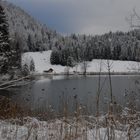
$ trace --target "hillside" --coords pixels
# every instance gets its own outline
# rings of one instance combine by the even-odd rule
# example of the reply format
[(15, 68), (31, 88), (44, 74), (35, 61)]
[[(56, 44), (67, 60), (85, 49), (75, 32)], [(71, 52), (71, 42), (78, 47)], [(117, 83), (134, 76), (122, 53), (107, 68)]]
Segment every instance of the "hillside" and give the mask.
[(2, 2), (2, 4), (5, 9), (9, 25), (9, 31), (11, 39), (11, 45), (15, 46), (18, 44), (22, 51), (23, 52), (30, 52), (41, 51), (52, 50), (51, 60), (51, 64), (59, 64), (65, 66), (67, 65), (68, 61), (70, 61), (71, 65), (84, 61), (91, 61), (94, 59), (108, 59), (117, 60), (136, 61), (140, 61), (140, 31), (139, 29), (130, 31), (128, 32), (123, 32), (119, 31), (114, 33), (110, 32), (102, 35), (95, 35), (97, 36), (89, 35), (78, 35), (74, 34), (67, 36), (64, 37), (56, 32), (56, 31), (50, 29), (46, 26), (41, 24), (23, 10), (22, 9), (7, 2)]
[(56, 33), (56, 31), (51, 30), (46, 26), (41, 24), (31, 16), (25, 12), (25, 11), (18, 7), (8, 2), (4, 1), (0, 1), (2, 4), (5, 10), (6, 15), (8, 20), (9, 26), (9, 30), (10, 36), (15, 42), (19, 41), (20, 46), (24, 52), (27, 51), (38, 51), (47, 50), (53, 48), (53, 47), (60, 36), (60, 35)]
[(64, 66), (68, 65), (71, 66), (77, 63), (84, 61), (91, 61), (94, 59), (110, 59), (114, 60), (133, 61), (140, 61), (140, 31), (138, 28), (137, 30), (133, 30), (128, 32), (119, 32), (119, 31), (114, 33), (110, 32), (102, 35), (91, 36), (93, 35), (88, 36), (84, 35), (76, 35), (74, 34), (69, 37), (66, 37), (64, 41), (60, 44), (64, 44), (52, 51), (51, 59), (51, 63), (54, 64), (60, 64)]

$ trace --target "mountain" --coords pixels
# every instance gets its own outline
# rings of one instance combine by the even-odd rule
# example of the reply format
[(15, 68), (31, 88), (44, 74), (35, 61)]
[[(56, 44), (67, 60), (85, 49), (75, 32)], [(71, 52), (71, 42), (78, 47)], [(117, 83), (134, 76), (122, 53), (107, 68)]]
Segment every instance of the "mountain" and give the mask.
[(9, 25), (9, 31), (12, 42), (19, 42), (21, 49), (22, 47), (23, 52), (32, 51), (40, 51), (52, 49), (58, 39), (62, 37), (55, 31), (50, 29), (45, 25), (40, 24), (40, 23), (27, 13), (19, 7), (16, 6), (6, 1), (0, 1), (2, 5), (4, 8), (7, 18)]
[(65, 36), (65, 37), (59, 34), (55, 31), (50, 29), (46, 26), (41, 24), (31, 16), (25, 12), (25, 11), (18, 7), (8, 2), (2, 2), (2, 4), (5, 9), (9, 25), (9, 29), (11, 40), (11, 46), (18, 46), (23, 51), (21, 52), (37, 51), (52, 50), (51, 61), (52, 64), (60, 64), (64, 66), (69, 64), (70, 65), (75, 65), (75, 63), (85, 61), (91, 61), (94, 59), (104, 59), (123, 60), (140, 61), (140, 29), (133, 30), (125, 33), (120, 31), (114, 33), (110, 32), (102, 35), (98, 35), (94, 36), (90, 35), (89, 36), (85, 35), (79, 35), (73, 34), (69, 36)]

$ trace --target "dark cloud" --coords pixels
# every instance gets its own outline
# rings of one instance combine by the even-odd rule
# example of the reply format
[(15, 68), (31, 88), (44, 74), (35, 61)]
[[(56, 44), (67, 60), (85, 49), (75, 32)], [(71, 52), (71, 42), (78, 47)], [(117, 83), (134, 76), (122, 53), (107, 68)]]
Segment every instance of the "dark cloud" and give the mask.
[(105, 32), (107, 32), (111, 30), (113, 31), (120, 30), (126, 31), (130, 28), (124, 17), (129, 16), (129, 15), (135, 6), (138, 11), (140, 14), (140, 10), (138, 6), (140, 5), (140, 0), (8, 0), (20, 6), (42, 22), (46, 24), (50, 27), (55, 29), (59, 32), (66, 34), (72, 33), (76, 33), (97, 34), (101, 34)]

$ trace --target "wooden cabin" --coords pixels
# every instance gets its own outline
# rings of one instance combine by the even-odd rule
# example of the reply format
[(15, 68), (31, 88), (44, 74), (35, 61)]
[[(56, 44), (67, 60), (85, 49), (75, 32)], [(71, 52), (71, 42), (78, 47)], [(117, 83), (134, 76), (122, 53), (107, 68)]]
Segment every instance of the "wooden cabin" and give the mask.
[(43, 72), (48, 73), (52, 73), (54, 71), (51, 67), (49, 70), (46, 70)]

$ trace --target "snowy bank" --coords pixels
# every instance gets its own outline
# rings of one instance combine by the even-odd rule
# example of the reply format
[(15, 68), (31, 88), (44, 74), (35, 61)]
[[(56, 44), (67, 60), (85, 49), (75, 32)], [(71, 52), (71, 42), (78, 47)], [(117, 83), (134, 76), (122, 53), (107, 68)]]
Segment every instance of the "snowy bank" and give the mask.
[[(22, 57), (22, 65), (26, 64), (29, 65), (30, 65), (31, 60), (33, 60), (35, 65), (35, 73), (39, 73), (41, 74), (45, 71), (49, 70), (51, 67), (54, 71), (54, 73), (58, 74), (62, 74), (66, 73), (68, 69), (67, 68), (66, 66), (56, 65), (51, 65), (50, 60), (51, 53), (52, 51), (50, 49), (49, 51), (37, 52), (28, 52), (23, 54)], [(132, 73), (139, 72), (140, 70), (140, 63), (132, 61), (123, 61), (113, 60), (109, 60), (109, 63), (111, 67), (111, 72), (118, 73)], [(103, 60), (95, 59), (90, 62), (86, 62), (87, 64), (87, 73), (95, 73), (100, 72), (100, 68), (101, 68), (101, 72), (108, 72), (107, 61), (108, 60)], [(79, 63), (78, 65), (74, 67), (69, 69), (69, 72), (73, 74), (75, 71), (81, 73), (83, 72), (83, 63)]]
[[(31, 118), (29, 117), (24, 119), (26, 120), (23, 125), (13, 124), (9, 122), (4, 121), (0, 121), (0, 140), (36, 140), (34, 139), (41, 140), (60, 140), (64, 139), (66, 140), (70, 139), (75, 140), (92, 140), (97, 139), (96, 136), (97, 136), (96, 133), (97, 131), (95, 127), (91, 129), (92, 128), (89, 128), (85, 122), (79, 123), (75, 121), (66, 122), (61, 120), (47, 121), (49, 122), (44, 121), (40, 121), (34, 118)], [(126, 132), (125, 131), (115, 130), (114, 132), (115, 137), (114, 140), (127, 140)], [(99, 132), (100, 130), (100, 140), (108, 140), (107, 132), (107, 128), (102, 128), (104, 127), (98, 129)], [(136, 140), (140, 139), (137, 137), (133, 139)]]

